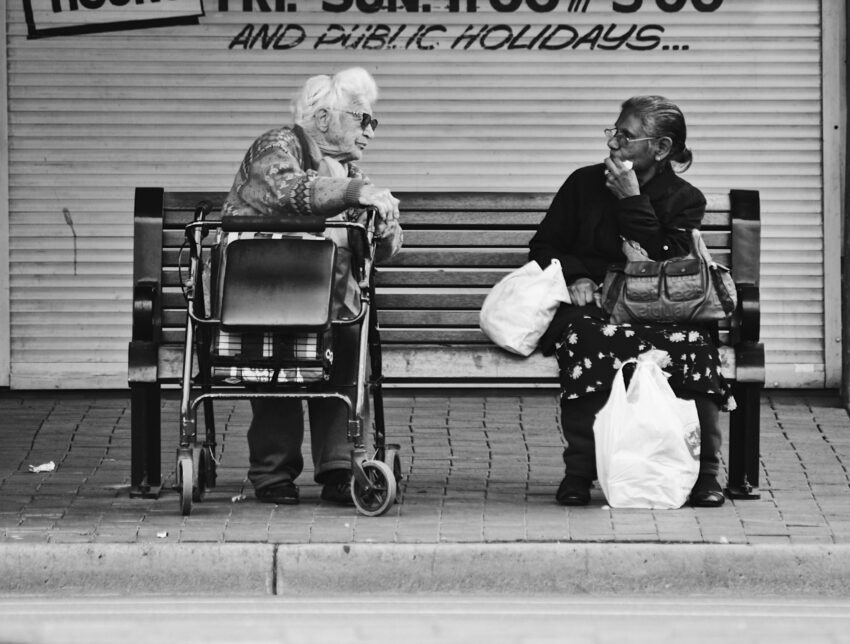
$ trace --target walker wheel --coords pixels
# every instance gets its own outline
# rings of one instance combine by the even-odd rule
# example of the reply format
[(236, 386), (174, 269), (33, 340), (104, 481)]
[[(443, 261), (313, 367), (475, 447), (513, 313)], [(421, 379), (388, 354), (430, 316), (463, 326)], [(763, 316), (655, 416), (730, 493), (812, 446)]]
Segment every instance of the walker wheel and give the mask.
[(206, 490), (216, 488), (217, 472), (217, 464), (213, 452), (213, 448), (209, 446), (204, 446), (202, 452), (202, 460), (204, 460), (205, 466), (205, 477), (201, 479)]
[(398, 502), (401, 494), (401, 489), (402, 469), (401, 460), (398, 451), (400, 446), (394, 445), (387, 445), (381, 460), (391, 469), (394, 478), (396, 482), (396, 502)]
[(188, 517), (191, 513), (193, 497), (193, 465), (191, 457), (186, 456), (178, 459), (177, 471), (178, 487), (180, 495), (180, 500), (181, 514)]
[(392, 470), (388, 465), (381, 461), (364, 461), (362, 465), (363, 471), (372, 488), (368, 490), (360, 484), (356, 477), (352, 476), (352, 497), (359, 512), (366, 516), (379, 516), (385, 513), (395, 501), (397, 490), (396, 480)]
[(192, 488), (192, 500), (195, 502), (202, 502), (205, 495), (209, 464), (205, 452), (207, 451), (203, 448), (195, 451), (197, 454), (197, 460), (193, 468), (193, 472), (197, 472)]

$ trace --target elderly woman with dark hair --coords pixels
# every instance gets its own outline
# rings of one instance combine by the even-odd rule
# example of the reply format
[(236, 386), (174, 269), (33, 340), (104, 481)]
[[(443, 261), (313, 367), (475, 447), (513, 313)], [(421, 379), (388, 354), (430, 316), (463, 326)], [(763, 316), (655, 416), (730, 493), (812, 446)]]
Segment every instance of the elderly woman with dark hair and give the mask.
[(712, 507), (722, 505), (725, 499), (718, 481), (720, 440), (719, 409), (731, 404), (729, 389), (720, 372), (718, 352), (712, 338), (712, 328), (628, 324), (612, 325), (600, 307), (600, 289), (608, 265), (626, 261), (621, 249), (623, 238), (639, 243), (652, 259), (661, 260), (686, 254), (690, 246), (690, 230), (700, 227), (706, 201), (701, 192), (676, 174), (690, 167), (692, 155), (686, 144), (687, 133), (684, 116), (677, 106), (661, 96), (636, 96), (623, 103), (615, 127), (606, 130), (609, 156), (601, 163), (576, 170), (560, 188), (530, 244), (530, 257), (546, 268), (554, 257), (560, 261), (573, 303), (561, 307), (539, 345), (545, 355), (556, 354), (561, 376), (561, 421), (567, 444), (564, 454), (566, 474), (555, 496), (561, 505), (586, 505), (590, 499), (590, 488), (596, 476), (593, 422), (608, 396), (614, 374), (624, 361), (652, 348), (664, 350), (671, 356), (670, 383), (679, 397), (695, 399), (701, 426), (701, 449), (699, 477), (688, 499), (693, 506)]
[[(373, 185), (354, 162), (359, 161), (379, 125), (372, 112), (379, 91), (372, 76), (363, 68), (350, 68), (331, 76), (322, 75), (309, 78), (291, 102), (294, 125), (270, 130), (259, 137), (246, 152), (222, 210), (222, 214), (315, 216), (358, 220), (369, 206), (378, 212), (376, 261), (386, 260), (401, 249), (402, 233), (398, 223), (398, 201), (389, 190)], [(304, 467), (301, 451), (304, 429), (301, 400), (286, 399), (252, 399), (253, 418), (248, 433), (250, 465), (248, 475), (259, 501), (292, 505), (299, 502), (299, 491), (294, 482)], [(309, 407), (314, 477), (322, 486), (321, 499), (335, 503), (353, 504), (350, 489), (350, 449), (346, 407), (338, 400), (310, 400)], [(354, 318), (359, 311), (359, 288), (351, 267), (351, 256), (346, 229), (328, 229), (326, 236), (334, 238), (338, 248), (334, 283), (333, 316)], [(356, 355), (335, 344), (335, 371), (356, 370)], [(354, 347), (358, 332), (354, 324), (344, 329)]]

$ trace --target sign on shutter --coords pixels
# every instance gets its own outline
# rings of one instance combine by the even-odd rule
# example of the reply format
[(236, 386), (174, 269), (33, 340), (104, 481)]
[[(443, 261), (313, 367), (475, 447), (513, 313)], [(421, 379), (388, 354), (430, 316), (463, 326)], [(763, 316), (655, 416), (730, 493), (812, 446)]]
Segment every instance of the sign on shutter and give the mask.
[(27, 21), (29, 38), (93, 33), (97, 32), (147, 28), (166, 25), (198, 23), (198, 17), (204, 14), (202, 0), (22, 0)]

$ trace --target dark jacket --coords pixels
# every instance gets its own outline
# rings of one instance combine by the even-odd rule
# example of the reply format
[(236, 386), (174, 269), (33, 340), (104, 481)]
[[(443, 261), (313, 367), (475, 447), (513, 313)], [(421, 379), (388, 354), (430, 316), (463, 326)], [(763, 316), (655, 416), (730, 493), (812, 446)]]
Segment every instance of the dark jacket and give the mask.
[[(619, 199), (605, 187), (604, 163), (582, 168), (571, 174), (556, 195), (530, 243), (529, 260), (536, 260), (544, 269), (555, 258), (559, 259), (567, 285), (579, 278), (586, 276), (601, 286), (608, 267), (612, 264), (625, 262), (621, 237), (638, 242), (653, 260), (661, 260), (686, 254), (690, 249), (690, 230), (700, 227), (705, 210), (705, 197), (700, 191), (674, 173), (668, 166), (642, 187), (640, 196)], [(538, 345), (545, 355), (552, 355), (555, 343), (573, 318), (583, 315), (604, 317), (600, 309), (592, 305), (581, 307), (562, 305)]]
[(538, 262), (544, 269), (554, 257), (560, 261), (567, 285), (581, 277), (588, 277), (601, 285), (608, 265), (626, 261), (621, 249), (621, 236), (639, 243), (652, 259), (659, 260), (686, 254), (690, 247), (689, 230), (700, 227), (705, 210), (705, 198), (701, 192), (676, 174), (668, 167), (643, 186), (639, 196), (618, 199), (605, 186), (604, 163), (582, 168), (572, 173), (557, 193), (530, 243), (529, 258)]

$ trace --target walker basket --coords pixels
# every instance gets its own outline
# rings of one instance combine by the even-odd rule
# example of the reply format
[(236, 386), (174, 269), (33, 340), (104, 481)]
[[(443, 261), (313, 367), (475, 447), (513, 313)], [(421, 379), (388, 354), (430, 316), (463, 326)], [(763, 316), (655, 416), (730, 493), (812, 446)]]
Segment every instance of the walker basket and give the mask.
[(273, 331), (227, 331), (217, 328), (212, 335), (211, 360), (214, 379), (229, 384), (251, 383), (270, 384), (303, 384), (329, 381), (333, 363), (332, 336), (330, 330), (322, 332), (300, 333)]

